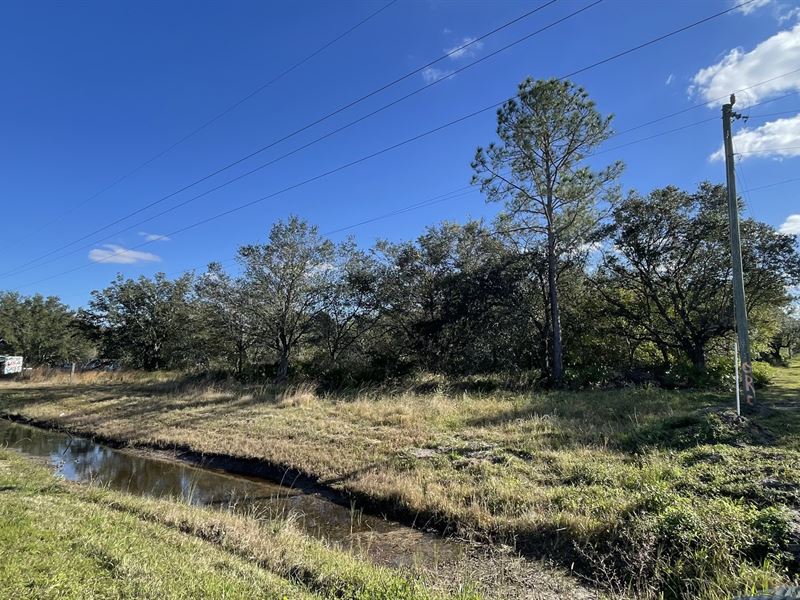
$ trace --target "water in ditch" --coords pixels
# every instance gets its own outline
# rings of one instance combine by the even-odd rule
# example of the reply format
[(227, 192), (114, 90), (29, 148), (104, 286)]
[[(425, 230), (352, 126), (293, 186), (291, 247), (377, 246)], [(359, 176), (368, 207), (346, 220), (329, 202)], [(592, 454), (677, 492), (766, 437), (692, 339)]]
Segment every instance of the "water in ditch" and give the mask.
[(456, 559), (463, 553), (463, 546), (459, 543), (378, 517), (366, 515), (351, 507), (342, 506), (318, 494), (260, 479), (250, 478), (134, 450), (112, 448), (85, 438), (72, 436), (64, 432), (25, 425), (0, 418), (0, 444), (28, 456), (46, 460), (56, 475), (70, 481), (100, 485), (132, 494), (179, 499), (198, 506), (215, 506), (227, 510), (284, 516), (293, 515), (296, 521), (307, 533), (353, 551), (378, 563), (395, 566), (428, 565)]

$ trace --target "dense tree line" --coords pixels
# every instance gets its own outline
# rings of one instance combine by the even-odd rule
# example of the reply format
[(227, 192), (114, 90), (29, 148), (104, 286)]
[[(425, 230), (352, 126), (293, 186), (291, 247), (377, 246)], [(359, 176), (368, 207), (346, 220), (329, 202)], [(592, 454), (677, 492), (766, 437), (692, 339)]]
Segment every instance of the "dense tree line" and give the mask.
[(94, 355), (93, 345), (76, 313), (55, 297), (44, 297), (38, 294), (28, 297), (24, 297), (15, 292), (0, 293), (0, 354), (10, 354), (23, 355), (31, 365), (48, 365), (72, 360), (83, 362), (91, 359)]
[[(89, 306), (74, 314), (55, 298), (0, 295), (0, 336), (6, 351), (24, 354), (30, 363), (48, 364), (97, 356), (134, 368), (203, 370), (283, 380), (292, 375), (342, 384), (400, 378), (418, 370), (458, 376), (477, 374), (530, 375), (552, 384), (599, 384), (687, 374), (683, 382), (709, 371), (710, 361), (729, 354), (734, 327), (725, 186), (705, 182), (692, 192), (670, 186), (645, 194), (620, 192), (621, 163), (598, 168), (586, 164), (597, 146), (611, 135), (611, 119), (600, 115), (585, 91), (567, 82), (525, 80), (516, 97), (498, 111), (498, 141), (476, 151), (473, 177), (490, 201), (503, 205), (495, 220), (432, 225), (413, 242), (380, 241), (366, 250), (349, 240), (336, 244), (320, 235), (316, 227), (295, 217), (274, 224), (265, 242), (240, 247), (237, 268), (231, 274), (215, 263), (202, 273), (170, 279), (163, 275), (126, 279), (119, 275), (107, 288), (93, 292)], [(800, 330), (787, 290), (800, 282), (800, 260), (795, 239), (751, 218), (741, 221), (746, 294), (755, 348), (772, 360), (782, 360), (798, 350)]]

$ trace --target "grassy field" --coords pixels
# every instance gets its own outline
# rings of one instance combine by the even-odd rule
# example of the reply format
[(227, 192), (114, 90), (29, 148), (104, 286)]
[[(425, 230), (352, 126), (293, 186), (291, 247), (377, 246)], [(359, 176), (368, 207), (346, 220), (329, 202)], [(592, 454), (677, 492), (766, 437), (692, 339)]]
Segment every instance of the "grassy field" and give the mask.
[[(376, 567), (303, 536), (286, 520), (259, 520), (163, 500), (144, 499), (97, 488), (64, 483), (53, 478), (44, 468), (5, 450), (0, 452), (0, 597), (12, 599), (33, 598), (105, 598), (168, 599), (172, 598), (281, 599), (341, 598), (360, 599), (443, 599), (450, 596), (435, 594), (422, 583), (390, 569)], [(471, 593), (457, 596), (476, 599)]]
[(552, 557), (609, 591), (645, 597), (728, 599), (731, 593), (759, 590), (796, 578), (800, 498), (800, 363), (776, 373), (775, 385), (759, 394), (767, 409), (760, 416), (738, 420), (730, 410), (731, 395), (646, 389), (548, 393), (464, 392), (433, 379), (413, 391), (362, 391), (347, 395), (320, 397), (303, 387), (281, 392), (269, 386), (200, 383), (182, 380), (142, 381), (116, 376), (114, 381), (68, 384), (62, 381), (0, 384), (0, 410), (122, 441), (257, 458), (305, 473), (333, 488), (396, 507), (458, 533), (510, 543), (528, 555)]

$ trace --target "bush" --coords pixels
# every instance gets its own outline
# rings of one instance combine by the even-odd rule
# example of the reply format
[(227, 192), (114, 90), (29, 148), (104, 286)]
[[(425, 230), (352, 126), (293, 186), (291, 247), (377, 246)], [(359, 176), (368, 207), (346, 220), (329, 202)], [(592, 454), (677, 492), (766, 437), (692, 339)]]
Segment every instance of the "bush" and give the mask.
[(705, 414), (680, 414), (660, 420), (636, 429), (623, 438), (623, 446), (635, 451), (647, 446), (654, 446), (677, 449), (683, 449), (699, 445), (723, 443), (728, 444), (747, 438), (748, 433), (745, 427), (738, 425), (728, 414), (707, 413)]
[(592, 364), (577, 368), (569, 368), (565, 370), (564, 377), (564, 382), (567, 387), (574, 389), (598, 388), (624, 384), (625, 379), (618, 370), (605, 365), (590, 365)]
[(734, 379), (731, 361), (729, 370), (724, 360), (709, 360), (705, 369), (700, 369), (687, 362), (680, 362), (673, 365), (661, 375), (661, 383), (667, 388), (686, 388), (705, 389), (727, 387), (733, 384)]
[(775, 368), (763, 361), (754, 361), (752, 364), (753, 379), (756, 386), (767, 386), (773, 382), (775, 374)]
[[(661, 375), (661, 382), (665, 387), (676, 388), (717, 389), (733, 389), (735, 385), (735, 371), (732, 357), (722, 356), (711, 357), (707, 362), (705, 369), (700, 369), (686, 362), (677, 363)], [(762, 361), (753, 361), (752, 365), (754, 382), (756, 386), (766, 386), (772, 382), (774, 375), (774, 368)]]
[(781, 579), (785, 566), (792, 560), (787, 551), (791, 522), (788, 512), (773, 508), (759, 509), (739, 501), (725, 498), (685, 498), (655, 486), (641, 492), (629, 511), (608, 531), (604, 531), (595, 542), (579, 550), (588, 560), (595, 573), (602, 573), (606, 579), (604, 583), (617, 593), (628, 592), (642, 598), (728, 598), (737, 592), (763, 588), (765, 584)]

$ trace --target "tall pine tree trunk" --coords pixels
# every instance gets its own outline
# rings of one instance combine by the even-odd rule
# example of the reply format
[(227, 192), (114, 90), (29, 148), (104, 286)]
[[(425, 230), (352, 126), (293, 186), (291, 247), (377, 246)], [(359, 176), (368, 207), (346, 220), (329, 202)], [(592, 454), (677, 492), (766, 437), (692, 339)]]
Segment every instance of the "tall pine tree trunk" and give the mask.
[(548, 292), (550, 309), (552, 340), (552, 369), (553, 383), (555, 387), (561, 387), (563, 380), (563, 351), (561, 333), (560, 316), (557, 287), (557, 260), (555, 248), (555, 241), (553, 233), (550, 229), (548, 232), (547, 253), (548, 281)]

